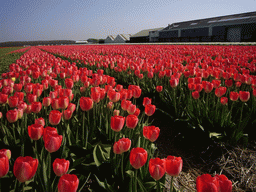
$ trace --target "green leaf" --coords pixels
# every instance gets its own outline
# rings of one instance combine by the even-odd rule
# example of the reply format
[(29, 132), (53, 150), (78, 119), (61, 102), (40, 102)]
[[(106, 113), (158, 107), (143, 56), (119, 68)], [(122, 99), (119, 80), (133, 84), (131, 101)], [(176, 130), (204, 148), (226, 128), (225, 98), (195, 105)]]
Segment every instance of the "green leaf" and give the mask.
[(213, 137), (220, 138), (222, 134), (220, 133), (210, 132), (209, 137), (212, 138)]
[(47, 177), (46, 168), (45, 161), (43, 161), (43, 177), (45, 186), (48, 186), (48, 181)]
[(154, 181), (149, 181), (151, 182), (147, 182), (143, 185), (148, 189), (152, 189), (156, 186), (156, 182)]
[(106, 178), (104, 182), (101, 182), (95, 174), (94, 175), (99, 185), (103, 188), (110, 192), (114, 192), (114, 189), (107, 183)]
[(132, 179), (134, 176), (134, 171), (130, 170), (126, 171), (126, 172)]
[(107, 161), (110, 157), (111, 145), (103, 144), (97, 144), (94, 148), (93, 153), (93, 157), (96, 164), (96, 166), (100, 166), (102, 163)]

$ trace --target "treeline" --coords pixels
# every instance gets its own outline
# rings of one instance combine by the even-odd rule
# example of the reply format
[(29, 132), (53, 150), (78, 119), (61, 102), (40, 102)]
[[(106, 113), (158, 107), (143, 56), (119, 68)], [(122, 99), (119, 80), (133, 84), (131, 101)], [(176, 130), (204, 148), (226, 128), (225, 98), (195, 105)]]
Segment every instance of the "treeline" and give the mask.
[(75, 44), (76, 41), (70, 40), (53, 40), (49, 41), (18, 41), (4, 42), (0, 43), (0, 47), (8, 47), (25, 46), (29, 46), (46, 45), (53, 45), (70, 44)]

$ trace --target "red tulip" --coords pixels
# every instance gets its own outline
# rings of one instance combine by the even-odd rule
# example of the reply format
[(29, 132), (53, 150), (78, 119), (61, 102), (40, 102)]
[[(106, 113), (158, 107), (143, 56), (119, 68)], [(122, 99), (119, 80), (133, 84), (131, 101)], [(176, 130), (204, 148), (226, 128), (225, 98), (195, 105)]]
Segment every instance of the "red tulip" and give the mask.
[(34, 113), (39, 113), (41, 110), (42, 106), (41, 102), (33, 102), (31, 105), (31, 111)]
[[(8, 149), (1, 149), (0, 152), (0, 154), (2, 154), (6, 155), (9, 160), (11, 159), (11, 151)], [(1, 170), (1, 169), (0, 168), (0, 170)]]
[(215, 94), (217, 97), (221, 97), (226, 93), (226, 89), (228, 88), (225, 87), (219, 87), (215, 89)]
[(64, 175), (60, 177), (58, 185), (58, 192), (76, 192), (78, 188), (79, 182), (79, 181), (76, 175), (72, 174), (64, 174)]
[(120, 100), (126, 100), (128, 96), (128, 93), (126, 89), (122, 89), (120, 92)]
[(74, 84), (72, 79), (70, 78), (66, 78), (65, 80), (65, 84), (68, 89), (72, 89)]
[(250, 92), (246, 91), (239, 91), (239, 97), (242, 102), (247, 102), (249, 100), (250, 96)]
[(133, 89), (133, 97), (135, 98), (139, 98), (141, 95), (141, 89), (138, 87), (140, 86), (136, 87)]
[(20, 101), (23, 101), (24, 99), (24, 93), (22, 92), (16, 92), (15, 91), (14, 96), (18, 97), (19, 102)]
[(107, 107), (110, 109), (114, 108), (113, 107), (113, 102), (109, 101), (111, 102), (108, 102)]
[(144, 126), (143, 129), (143, 135), (144, 137), (152, 142), (153, 142), (158, 138), (160, 131), (161, 130), (157, 127), (153, 126)]
[(165, 161), (163, 158), (163, 160), (159, 158), (154, 158), (156, 159), (150, 159), (149, 164), (149, 172), (152, 178), (155, 178), (153, 179), (157, 180), (161, 179), (164, 175), (166, 171)]
[(233, 84), (233, 80), (231, 79), (227, 80), (225, 80), (225, 84), (227, 87), (231, 87)]
[(230, 100), (233, 101), (237, 101), (239, 97), (239, 94), (236, 92), (230, 92)]
[(193, 91), (195, 88), (195, 84), (193, 83), (189, 83), (188, 85), (188, 89), (191, 91)]
[(198, 91), (194, 91), (193, 93), (192, 91), (192, 96), (195, 100), (199, 98), (200, 96), (199, 92)]
[(33, 124), (29, 126), (28, 127), (28, 131), (29, 137), (33, 140), (39, 140), (42, 136), (44, 132), (44, 127), (42, 125), (38, 124)]
[(8, 103), (11, 108), (17, 107), (19, 99), (18, 97), (14, 96), (10, 96), (8, 99)]
[(44, 127), (45, 126), (45, 122), (44, 118), (40, 117), (42, 118), (35, 119), (35, 124), (38, 124), (43, 126)]
[(82, 110), (83, 111), (88, 111), (93, 108), (93, 100), (91, 98), (87, 97), (81, 97), (80, 100), (80, 107)]
[(3, 153), (0, 153), (0, 178), (3, 177), (8, 173), (9, 169), (9, 161), (8, 156)]
[(58, 135), (57, 133), (49, 132), (44, 132), (43, 138), (45, 147), (46, 150), (51, 153), (54, 152), (55, 152), (60, 148), (62, 141), (63, 138), (62, 135)]
[(72, 115), (72, 112), (71, 111), (67, 109), (68, 110), (64, 110), (63, 112), (63, 116), (64, 120), (68, 120), (71, 119)]
[(32, 103), (37, 101), (37, 95), (28, 93), (27, 95), (27, 99), (29, 103)]
[(69, 98), (67, 96), (66, 96), (59, 97), (59, 101), (58, 99), (59, 104), (59, 108), (64, 110), (65, 109), (68, 107), (69, 103)]
[(145, 106), (145, 114), (148, 116), (152, 116), (155, 112), (156, 106), (154, 105), (149, 104)]
[(196, 187), (198, 192), (219, 192), (219, 185), (218, 181), (216, 177), (210, 177), (212, 176), (208, 174), (204, 174), (202, 175), (197, 177), (196, 182)]
[(58, 110), (59, 108), (59, 98), (53, 98), (51, 102), (51, 106), (53, 110)]
[(149, 97), (144, 97), (143, 100), (143, 104), (144, 108), (147, 104), (151, 104), (152, 99), (148, 98)]
[(49, 115), (49, 121), (51, 125), (58, 125), (60, 122), (62, 114), (60, 111), (56, 110), (52, 110)]
[(166, 160), (165, 158), (166, 162), (166, 173), (169, 175), (174, 176), (178, 176), (182, 169), (183, 163), (182, 158), (180, 157), (171, 156), (167, 156)]
[(138, 117), (140, 113), (140, 109), (138, 108), (136, 108), (136, 111), (132, 114)]
[(7, 111), (6, 115), (8, 122), (13, 123), (17, 121), (18, 119), (18, 111), (16, 110), (10, 110), (8, 111)]
[(220, 80), (212, 80), (212, 83), (214, 88), (218, 88), (220, 86), (221, 82)]
[(110, 101), (115, 103), (115, 102), (119, 101), (120, 97), (120, 93), (113, 90), (109, 90), (111, 91), (108, 91), (108, 97)]
[(226, 97), (221, 97), (220, 101), (222, 105), (226, 105), (228, 102), (228, 98)]
[(0, 93), (0, 104), (5, 104), (6, 103), (8, 99), (8, 95), (6, 94)]
[(171, 78), (169, 82), (171, 87), (173, 88), (177, 87), (179, 83), (179, 79), (177, 78), (173, 78), (172, 80)]
[(125, 117), (114, 115), (116, 116), (111, 116), (111, 129), (116, 132), (122, 131), (120, 130), (122, 129), (124, 125)]
[(69, 160), (62, 159), (56, 158), (53, 163), (53, 170), (56, 175), (61, 177), (62, 175), (66, 174), (69, 168), (70, 163)]
[(127, 100), (122, 100), (121, 103), (121, 108), (125, 111), (126, 111), (128, 107), (131, 103), (131, 101)]
[(44, 96), (43, 101), (42, 103), (44, 107), (46, 107), (50, 106), (51, 102), (52, 102), (52, 98), (50, 97), (45, 97)]
[(222, 192), (232, 192), (232, 182), (224, 175), (223, 174), (221, 175), (216, 174), (215, 177), (218, 181), (219, 183), (219, 191)]
[(33, 159), (32, 157), (28, 156), (24, 157), (20, 156), (15, 160), (13, 168), (13, 172), (14, 176), (18, 179), (19, 182), (23, 182), (31, 180), (32, 178), (35, 174), (37, 170), (38, 164), (38, 159)]
[(116, 110), (116, 108), (113, 112), (113, 116), (119, 116), (120, 112), (120, 110)]
[(147, 161), (147, 157), (148, 155), (146, 150), (142, 148), (138, 147), (137, 148), (133, 148), (130, 153), (130, 164), (131, 164), (133, 168), (138, 169), (142, 167), (146, 162)]
[(131, 140), (127, 138), (122, 138), (120, 139), (116, 142), (114, 143), (113, 148), (113, 152), (116, 154), (122, 154), (123, 152), (127, 152), (130, 148), (131, 144)]
[(16, 92), (20, 92), (22, 90), (22, 86), (24, 86), (20, 83), (18, 84), (14, 84), (14, 87), (13, 87)]
[(133, 129), (137, 126), (138, 122), (138, 117), (134, 115), (128, 115), (126, 118), (126, 124), (127, 128)]
[(131, 103), (130, 103), (127, 108), (127, 112), (130, 114), (134, 114), (136, 110), (136, 105), (135, 105)]
[(66, 108), (69, 110), (73, 113), (75, 111), (76, 107), (76, 105), (72, 103), (69, 103), (68, 107)]

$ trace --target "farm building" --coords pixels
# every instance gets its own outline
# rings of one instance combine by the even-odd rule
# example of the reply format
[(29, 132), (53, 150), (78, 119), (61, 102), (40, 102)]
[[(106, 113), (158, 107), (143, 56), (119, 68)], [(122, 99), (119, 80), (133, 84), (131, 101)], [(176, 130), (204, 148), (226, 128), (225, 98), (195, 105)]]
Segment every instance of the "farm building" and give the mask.
[[(130, 37), (130, 42), (133, 43), (144, 42), (148, 42), (153, 39), (155, 40), (159, 30), (161, 30), (164, 28), (156, 28), (152, 29), (149, 29), (143, 30), (135, 34)], [(150, 37), (151, 35), (151, 39)]]
[(126, 43), (130, 41), (131, 34), (118, 34), (114, 40), (114, 43)]
[(111, 35), (107, 36), (107, 37), (104, 42), (105, 43), (114, 43), (114, 41), (116, 37), (116, 35)]
[(248, 12), (245, 13), (215, 17), (204, 19), (194, 20), (176, 23), (169, 25), (165, 28), (159, 32), (159, 41), (162, 42), (212, 42), (210, 41), (217, 42), (256, 42), (256, 12)]

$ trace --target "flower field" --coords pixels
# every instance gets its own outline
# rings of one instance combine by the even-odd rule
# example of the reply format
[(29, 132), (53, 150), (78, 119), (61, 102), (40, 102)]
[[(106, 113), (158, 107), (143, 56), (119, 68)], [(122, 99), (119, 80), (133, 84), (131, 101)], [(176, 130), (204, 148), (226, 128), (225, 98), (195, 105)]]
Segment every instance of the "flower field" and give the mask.
[[(44, 46), (32, 47), (17, 60), (9, 66), (8, 72), (2, 73), (0, 83), (0, 187), (12, 191), (123, 191), (164, 191), (166, 176), (171, 177), (171, 191), (183, 191), (174, 187), (173, 180), (180, 175), (184, 163), (182, 157), (177, 157), (170, 154), (163, 158), (158, 158), (156, 141), (161, 133), (161, 127), (154, 126), (154, 115), (156, 110), (168, 116), (173, 125), (180, 125), (180, 132), (185, 138), (208, 139), (218, 142), (223, 142), (234, 146), (238, 144), (246, 147), (249, 140), (255, 139), (254, 131), (256, 110), (256, 46), (220, 46), (180, 45), (95, 45), (79, 46)], [(223, 174), (204, 174), (197, 177), (195, 191), (232, 191), (232, 181)]]

